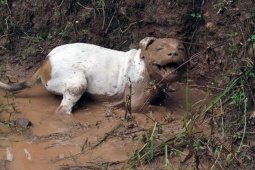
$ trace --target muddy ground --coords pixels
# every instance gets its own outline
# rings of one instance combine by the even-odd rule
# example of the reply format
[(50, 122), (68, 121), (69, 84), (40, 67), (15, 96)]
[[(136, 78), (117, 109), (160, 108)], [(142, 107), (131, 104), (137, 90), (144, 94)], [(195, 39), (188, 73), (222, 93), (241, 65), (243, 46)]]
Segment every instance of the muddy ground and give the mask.
[[(124, 117), (126, 111), (122, 108), (111, 108), (95, 102), (84, 100), (77, 105), (73, 116), (64, 116), (53, 113), (60, 103), (60, 98), (56, 97), (46, 91), (43, 86), (36, 86), (16, 94), (14, 99), (9, 95), (9, 99), (14, 101), (16, 110), (15, 113), (11, 119), (27, 118), (33, 125), (23, 124), (26, 127), (13, 127), (12, 131), (1, 124), (1, 132), (6, 134), (1, 139), (1, 160), (6, 160), (9, 151), (10, 159), (6, 165), (6, 169), (58, 169), (66, 165), (71, 166), (83, 166), (100, 167), (105, 170), (107, 166), (111, 169), (121, 169), (122, 167), (129, 168), (127, 162), (132, 155), (137, 146), (140, 146), (142, 134), (146, 134), (157, 121), (160, 124), (165, 136), (177, 133), (182, 129), (182, 121), (185, 111), (185, 85), (181, 84), (175, 84), (176, 91), (166, 105), (170, 111), (164, 113), (160, 112), (149, 113), (146, 115), (139, 113), (132, 113), (132, 119), (126, 121)], [(206, 98), (206, 93), (200, 90), (194, 88), (190, 90), (192, 105), (202, 98)], [(145, 167), (153, 168), (164, 168), (164, 161), (160, 160), (149, 166), (144, 164)], [(200, 133), (204, 131), (208, 132), (209, 127), (202, 126), (206, 129), (199, 128), (195, 129)], [(5, 114), (2, 118), (8, 119), (10, 114)], [(6, 104), (6, 99), (1, 97), (1, 102)], [(176, 167), (179, 167), (178, 160), (174, 160)], [(193, 110), (197, 109), (198, 105), (194, 105)], [(6, 93), (2, 92), (2, 96), (6, 96)], [(191, 167), (195, 165), (189, 164)], [(16, 130), (19, 134), (17, 136)]]
[[(1, 90), (0, 100), (1, 107), (0, 142), (0, 151), (1, 169), (83, 169), (119, 169), (123, 166), (125, 170), (131, 166), (130, 159), (136, 150), (148, 141), (144, 134), (150, 135), (156, 122), (162, 126), (162, 133), (167, 140), (171, 134), (178, 134), (184, 126), (188, 104), (193, 107), (188, 112), (193, 114), (202, 113), (204, 108), (207, 112), (202, 124), (194, 123), (193, 149), (187, 144), (180, 145), (180, 140), (171, 147), (183, 152), (182, 156), (169, 156), (169, 161), (176, 169), (185, 168), (207, 169), (211, 167), (218, 169), (239, 169), (243, 168), (251, 170), (254, 166), (254, 118), (253, 114), (254, 108), (254, 76), (249, 72), (244, 79), (243, 74), (254, 65), (255, 19), (255, 5), (253, 0), (233, 1), (217, 0), (199, 1), (165, 0), (160, 1), (154, 0), (114, 0), (110, 1), (98, 0), (87, 1), (75, 0), (39, 1), (13, 0), (9, 1), (3, 0), (0, 4), (0, 48), (1, 78), (5, 81), (17, 82), (32, 75), (52, 48), (66, 43), (79, 42), (90, 43), (113, 49), (126, 51), (132, 48), (137, 48), (140, 40), (148, 36), (177, 38), (187, 42), (187, 49), (190, 57), (200, 51), (196, 57), (192, 58), (187, 67), (187, 72), (178, 80), (182, 85), (173, 85), (177, 91), (160, 100), (170, 110), (164, 113), (132, 114), (133, 118), (128, 121), (124, 119), (124, 108), (109, 108), (101, 104), (83, 99), (77, 106), (73, 117), (62, 117), (53, 113), (62, 99), (50, 94), (39, 85), (13, 95)], [(164, 152), (159, 152), (157, 158), (152, 161), (138, 161), (137, 166), (141, 169), (167, 169), (171, 168), (166, 162)], [(214, 107), (208, 109), (208, 101), (204, 104), (204, 98), (210, 94), (210, 102), (231, 87), (233, 87), (215, 103)], [(31, 121), (32, 125), (26, 125), (22, 128), (12, 122), (19, 118)], [(190, 90), (188, 103), (186, 97), (187, 93), (186, 86)], [(230, 86), (236, 80), (243, 80), (237, 82), (234, 87)], [(187, 150), (192, 150), (191, 157)], [(169, 154), (176, 153), (172, 149)], [(198, 101), (199, 105), (192, 105)], [(196, 141), (200, 141), (198, 148)], [(246, 99), (241, 98), (245, 94)]]

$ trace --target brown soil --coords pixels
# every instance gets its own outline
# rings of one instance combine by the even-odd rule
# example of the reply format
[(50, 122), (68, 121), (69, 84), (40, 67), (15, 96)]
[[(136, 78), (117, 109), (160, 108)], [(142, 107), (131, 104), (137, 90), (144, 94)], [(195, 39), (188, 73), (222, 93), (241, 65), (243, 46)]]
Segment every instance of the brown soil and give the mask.
[[(160, 38), (167, 37), (172, 37), (180, 39), (186, 42), (192, 42), (197, 45), (186, 44), (189, 55), (205, 50), (207, 54), (201, 54), (191, 60), (187, 68), (187, 73), (180, 78), (181, 85), (174, 85), (176, 92), (171, 93), (170, 97), (162, 98), (158, 104), (162, 104), (168, 108), (168, 112), (142, 114), (133, 113), (134, 118), (129, 121), (124, 120), (125, 113), (123, 108), (109, 108), (99, 103), (95, 103), (84, 99), (76, 106), (73, 117), (68, 117), (53, 114), (60, 102), (61, 98), (51, 95), (41, 86), (36, 86), (13, 95), (1, 91), (0, 100), (0, 169), (87, 169), (118, 169), (123, 166), (127, 168), (127, 160), (131, 157), (142, 134), (150, 134), (155, 123), (149, 118), (155, 119), (162, 124), (163, 134), (167, 136), (178, 132), (183, 127), (187, 104), (185, 87), (188, 82), (190, 92), (189, 96), (191, 105), (197, 102), (201, 105), (194, 105), (191, 113), (196, 114), (208, 106), (201, 102), (209, 92), (212, 98), (222, 93), (228, 86), (232, 82), (241, 75), (248, 66), (254, 64), (254, 41), (249, 40), (255, 33), (255, 6), (252, 0), (235, 1), (215, 0), (170, 0), (115, 0), (111, 1), (101, 0), (84, 1), (78, 0), (35, 1), (21, 0), (0, 0), (0, 61), (1, 79), (14, 82), (28, 77), (33, 74), (51, 49), (59, 45), (75, 42), (81, 42), (95, 44), (105, 47), (125, 51), (131, 48), (137, 48), (139, 41), (145, 37), (152, 36)], [(177, 168), (193, 168), (206, 169), (213, 166), (219, 169), (251, 169), (255, 168), (254, 157), (254, 114), (254, 77), (246, 80), (240, 87), (244, 84), (247, 90), (248, 102), (247, 111), (249, 120), (245, 121), (243, 114), (243, 107), (235, 106), (231, 101), (233, 95), (229, 93), (222, 98), (221, 105), (217, 105), (206, 114), (205, 125), (194, 125), (195, 131), (207, 135), (209, 131), (207, 118), (210, 118), (211, 133), (208, 139), (209, 143), (204, 142), (203, 147), (193, 154), (192, 158), (180, 165), (180, 160), (170, 156), (172, 165)], [(141, 169), (166, 169), (164, 157), (160, 157), (151, 163), (147, 164), (139, 163)], [(31, 121), (32, 125), (25, 128), (15, 126), (12, 121), (18, 119)], [(248, 131), (242, 144), (250, 147), (242, 147), (240, 152), (236, 153), (240, 144), (243, 127)], [(188, 143), (180, 148), (185, 154), (181, 157), (182, 161), (187, 155)], [(223, 148), (219, 160), (216, 152), (219, 145)], [(226, 160), (229, 155), (235, 155), (231, 162)], [(224, 139), (219, 135), (225, 127)], [(239, 91), (235, 88), (233, 94)], [(21, 125), (26, 127), (26, 122)], [(103, 142), (99, 143), (106, 136)], [(93, 148), (98, 143), (97, 147)]]

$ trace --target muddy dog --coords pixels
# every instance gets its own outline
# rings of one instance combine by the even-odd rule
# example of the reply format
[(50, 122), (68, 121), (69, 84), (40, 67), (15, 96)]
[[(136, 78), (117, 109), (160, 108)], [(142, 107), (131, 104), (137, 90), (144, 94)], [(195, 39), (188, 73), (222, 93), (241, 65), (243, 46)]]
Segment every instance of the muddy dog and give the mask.
[(6, 84), (0, 81), (0, 88), (12, 91), (17, 91), (31, 86), (39, 79), (49, 92), (63, 96), (60, 106), (56, 110), (57, 113), (71, 114), (72, 108), (85, 92), (96, 101), (104, 102), (108, 102), (113, 105), (117, 105), (125, 102), (125, 98), (129, 93), (129, 87), (132, 86), (132, 93), (131, 108), (135, 111), (145, 105), (150, 105), (150, 101), (154, 99), (161, 89), (159, 88), (151, 88), (152, 82), (156, 83), (165, 77), (164, 82), (170, 83), (176, 80), (180, 73), (177, 71), (169, 75), (169, 73), (173, 72), (178, 66), (184, 62), (186, 58), (186, 54), (184, 46), (179, 40), (168, 38), (157, 39), (153, 37), (147, 37), (140, 41), (138, 50), (133, 49), (126, 52), (113, 50), (94, 45), (81, 43), (68, 44), (57, 47), (50, 52), (42, 65), (31, 78), (21, 83), (13, 84)]

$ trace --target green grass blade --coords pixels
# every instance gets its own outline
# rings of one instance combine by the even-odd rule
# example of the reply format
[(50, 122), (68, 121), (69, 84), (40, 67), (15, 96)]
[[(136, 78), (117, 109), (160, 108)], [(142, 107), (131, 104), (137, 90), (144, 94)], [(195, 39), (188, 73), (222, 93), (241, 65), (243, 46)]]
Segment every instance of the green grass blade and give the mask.
[(238, 82), (239, 81), (243, 79), (243, 78), (247, 76), (247, 74), (248, 74), (252, 71), (253, 67), (247, 70), (247, 71), (237, 78), (225, 89), (223, 93), (222, 93), (217, 97), (213, 100), (203, 113), (205, 113), (213, 107), (213, 105), (214, 105), (222, 99), (222, 97), (226, 95)]

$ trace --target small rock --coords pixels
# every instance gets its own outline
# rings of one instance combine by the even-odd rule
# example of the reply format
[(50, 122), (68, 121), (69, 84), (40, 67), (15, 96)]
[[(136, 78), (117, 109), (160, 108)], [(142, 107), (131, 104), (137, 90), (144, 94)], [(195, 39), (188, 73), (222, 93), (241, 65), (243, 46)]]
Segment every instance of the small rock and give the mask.
[(10, 147), (7, 147), (6, 150), (6, 158), (8, 161), (12, 161), (13, 159), (13, 155), (10, 150)]
[(65, 157), (65, 155), (64, 154), (60, 154), (59, 157), (60, 159), (64, 159)]
[(19, 118), (15, 120), (16, 125), (18, 125), (24, 128), (27, 128), (33, 124), (27, 119), (25, 118)]
[(31, 160), (32, 159), (31, 156), (30, 152), (25, 148), (24, 149), (25, 156), (26, 156), (28, 160)]
[(206, 28), (214, 28), (214, 24), (212, 22), (208, 22), (207, 24), (206, 22)]
[(250, 116), (250, 119), (255, 118), (255, 112), (254, 110)]

